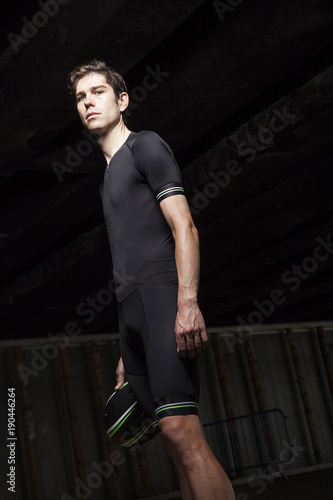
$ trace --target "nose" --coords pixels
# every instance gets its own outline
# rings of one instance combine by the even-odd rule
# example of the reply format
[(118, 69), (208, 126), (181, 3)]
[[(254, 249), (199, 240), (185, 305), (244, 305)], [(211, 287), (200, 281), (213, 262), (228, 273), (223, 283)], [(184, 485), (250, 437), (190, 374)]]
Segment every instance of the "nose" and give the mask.
[(91, 93), (87, 93), (84, 100), (84, 104), (87, 109), (91, 106), (94, 106), (94, 101), (93, 97)]

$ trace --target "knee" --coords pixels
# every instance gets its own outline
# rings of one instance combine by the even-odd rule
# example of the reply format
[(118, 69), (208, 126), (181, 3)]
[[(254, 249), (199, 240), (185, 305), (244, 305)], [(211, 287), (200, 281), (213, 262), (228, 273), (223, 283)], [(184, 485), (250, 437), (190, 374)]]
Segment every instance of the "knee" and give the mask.
[(173, 416), (171, 417), (166, 417), (160, 420), (159, 424), (160, 430), (164, 439), (171, 443), (175, 443), (181, 439), (184, 434), (185, 430), (185, 423), (182, 418), (183, 417), (177, 416)]
[(161, 419), (159, 423), (160, 429), (164, 442), (176, 452), (180, 453), (186, 449), (189, 451), (198, 444), (198, 439), (196, 427), (197, 427), (196, 421), (198, 418), (192, 415), (186, 416), (172, 416)]

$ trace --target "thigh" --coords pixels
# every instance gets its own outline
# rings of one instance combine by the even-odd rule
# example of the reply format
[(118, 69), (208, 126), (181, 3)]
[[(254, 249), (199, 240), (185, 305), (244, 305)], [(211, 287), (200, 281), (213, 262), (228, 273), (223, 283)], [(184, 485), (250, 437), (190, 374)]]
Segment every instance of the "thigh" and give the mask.
[(142, 308), (141, 299), (136, 289), (125, 300), (118, 304), (119, 318), (120, 348), (125, 370), (127, 380), (136, 398), (144, 409), (147, 414), (153, 414), (154, 410), (154, 401), (151, 393), (146, 362), (145, 348), (144, 342), (146, 337), (144, 315)]
[(141, 285), (138, 289), (142, 299), (147, 327), (148, 338), (145, 342), (146, 362), (152, 396), (158, 406), (163, 401), (176, 401), (198, 400), (199, 392), (197, 361), (197, 356), (193, 359), (183, 359), (178, 355), (174, 329), (177, 312), (177, 301), (178, 291), (177, 287)]

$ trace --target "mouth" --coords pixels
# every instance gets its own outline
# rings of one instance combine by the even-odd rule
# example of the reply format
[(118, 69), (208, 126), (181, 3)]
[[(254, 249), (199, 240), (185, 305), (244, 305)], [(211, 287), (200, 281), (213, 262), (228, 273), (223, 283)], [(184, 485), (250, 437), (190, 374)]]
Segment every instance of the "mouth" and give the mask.
[(94, 117), (99, 115), (101, 113), (92, 112), (90, 114), (89, 112), (86, 116), (86, 120), (92, 119)]

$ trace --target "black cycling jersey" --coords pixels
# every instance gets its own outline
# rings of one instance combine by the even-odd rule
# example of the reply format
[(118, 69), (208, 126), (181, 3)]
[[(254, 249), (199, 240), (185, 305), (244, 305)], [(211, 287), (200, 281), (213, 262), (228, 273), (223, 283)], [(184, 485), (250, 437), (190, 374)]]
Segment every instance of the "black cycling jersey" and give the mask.
[(115, 154), (106, 169), (102, 191), (104, 215), (111, 248), (114, 276), (118, 301), (122, 300), (139, 284), (177, 284), (174, 241), (171, 231), (158, 204), (167, 197), (184, 193), (179, 167), (170, 148), (162, 138), (152, 131), (143, 131), (138, 133), (132, 132), (125, 143)]

